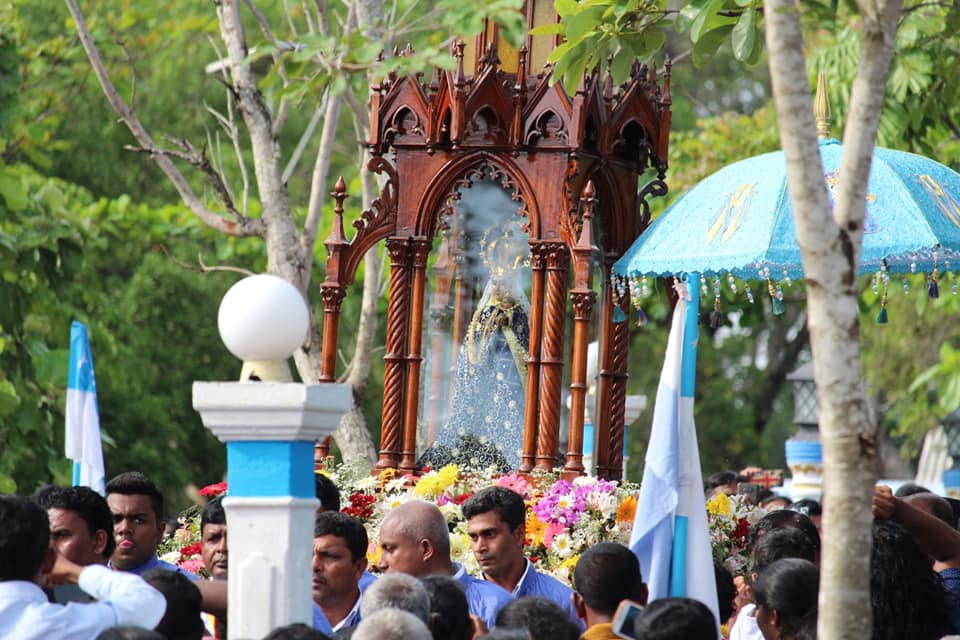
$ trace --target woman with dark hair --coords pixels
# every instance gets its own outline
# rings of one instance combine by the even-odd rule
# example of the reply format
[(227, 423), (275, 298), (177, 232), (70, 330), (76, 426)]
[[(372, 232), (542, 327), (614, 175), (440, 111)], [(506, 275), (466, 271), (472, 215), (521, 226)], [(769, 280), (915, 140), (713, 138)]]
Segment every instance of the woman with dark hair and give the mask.
[(953, 632), (950, 616), (951, 606), (941, 578), (933, 570), (929, 558), (906, 529), (898, 524), (885, 520), (874, 520), (871, 564), (871, 597), (873, 621), (873, 640), (934, 640)]
[(816, 638), (816, 629), (819, 570), (812, 562), (798, 558), (785, 558), (772, 563), (762, 570), (753, 585), (753, 593), (757, 608), (757, 623), (765, 640), (812, 640)]

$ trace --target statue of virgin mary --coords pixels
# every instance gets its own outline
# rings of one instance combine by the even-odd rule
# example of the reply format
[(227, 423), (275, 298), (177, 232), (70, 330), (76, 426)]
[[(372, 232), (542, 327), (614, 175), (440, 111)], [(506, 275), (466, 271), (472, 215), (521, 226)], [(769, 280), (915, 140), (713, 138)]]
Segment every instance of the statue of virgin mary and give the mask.
[(441, 466), (452, 462), (463, 468), (483, 469), (494, 467), (503, 473), (518, 468), (522, 446), (527, 358), (529, 346), (529, 303), (519, 282), (519, 267), (522, 261), (521, 247), (513, 236), (505, 236), (490, 242), (484, 258), (495, 256), (489, 277), (457, 356), (450, 416), (420, 459), (420, 466)]

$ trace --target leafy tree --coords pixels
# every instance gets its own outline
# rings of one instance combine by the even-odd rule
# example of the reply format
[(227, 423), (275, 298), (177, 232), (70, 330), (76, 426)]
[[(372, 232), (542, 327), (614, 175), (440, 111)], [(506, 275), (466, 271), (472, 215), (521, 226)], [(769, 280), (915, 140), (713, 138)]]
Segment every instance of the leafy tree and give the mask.
[[(431, 6), (420, 3), (400, 3), (396, 21), (386, 22), (382, 1), (357, 1), (345, 6), (322, 3), (290, 7), (283, 14), (267, 15), (249, 1), (245, 10), (237, 0), (226, 0), (216, 6), (222, 56), (211, 63), (228, 89), (225, 109), (215, 116), (234, 152), (235, 173), (218, 156), (208, 157), (207, 149), (186, 139), (175, 140), (173, 148), (157, 145), (136, 110), (120, 95), (100, 52), (109, 43), (97, 39), (74, 0), (66, 1), (78, 33), (107, 99), (136, 139), (139, 150), (149, 154), (173, 184), (186, 205), (204, 224), (229, 235), (263, 239), (268, 271), (285, 278), (307, 296), (311, 284), (318, 226), (323, 208), (342, 104), (350, 105), (358, 140), (364, 137), (366, 113), (354, 95), (371, 73), (417, 69), (429, 62), (449, 62), (450, 33), (476, 33), (482, 25), (483, 12), (488, 11), (516, 36), (522, 20), (517, 12), (500, 10), (518, 6), (514, 0), (500, 0), (481, 9), (448, 0)], [(359, 392), (369, 379), (372, 341), (375, 334), (380, 264), (374, 252), (365, 261), (364, 295), (354, 359), (347, 369), (346, 381)], [(299, 110), (310, 124), (297, 135), (306, 145), (312, 137), (315, 124), (323, 123), (313, 167), (306, 182), (307, 203), (295, 208), (289, 183), (303, 148), (285, 149), (281, 132), (294, 123), (291, 114)], [(344, 454), (352, 458), (373, 460), (374, 448), (359, 406), (347, 415), (335, 437)], [(298, 370), (303, 380), (315, 380), (319, 377), (320, 332), (314, 320), (306, 345), (294, 355)], [(200, 197), (174, 160), (184, 163), (209, 181), (216, 198), (213, 202)], [(419, 52), (378, 61), (378, 54), (404, 37), (417, 41)], [(363, 204), (370, 203), (376, 190), (372, 178), (363, 177)], [(252, 48), (247, 33), (261, 33), (262, 42)], [(261, 77), (257, 65), (267, 61), (270, 71)], [(257, 216), (247, 207), (251, 199), (257, 200)]]

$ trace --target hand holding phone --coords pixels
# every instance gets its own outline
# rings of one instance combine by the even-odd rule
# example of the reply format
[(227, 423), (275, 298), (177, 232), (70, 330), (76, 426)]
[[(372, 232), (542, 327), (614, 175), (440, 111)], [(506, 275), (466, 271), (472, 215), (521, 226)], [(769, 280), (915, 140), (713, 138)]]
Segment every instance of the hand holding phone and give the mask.
[(636, 640), (634, 622), (641, 614), (643, 610), (643, 606), (636, 602), (631, 600), (624, 600), (618, 607), (615, 613), (612, 624), (612, 631), (618, 636), (627, 640)]

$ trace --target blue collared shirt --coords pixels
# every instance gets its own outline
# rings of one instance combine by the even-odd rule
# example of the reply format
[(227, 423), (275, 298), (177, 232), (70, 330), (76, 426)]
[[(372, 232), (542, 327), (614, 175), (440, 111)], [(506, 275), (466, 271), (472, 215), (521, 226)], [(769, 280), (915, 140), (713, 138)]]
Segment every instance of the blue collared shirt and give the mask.
[(583, 630), (583, 624), (577, 614), (572, 602), (572, 589), (553, 577), (536, 571), (528, 558), (525, 570), (521, 578), (513, 590), (512, 595), (516, 598), (527, 596), (537, 596), (542, 597), (560, 606), (577, 625)]
[[(141, 566), (125, 571), (137, 575), (141, 575), (149, 570), (158, 568), (183, 574), (192, 581), (196, 581), (201, 580), (199, 576), (183, 569), (182, 568), (162, 560), (155, 555)], [(113, 567), (112, 561), (108, 561), (107, 567), (115, 570), (124, 571)]]
[(451, 577), (459, 582), (464, 588), (468, 603), (470, 613), (477, 616), (484, 621), (488, 630), (495, 626), (497, 613), (514, 599), (512, 595), (502, 588), (491, 582), (477, 578), (467, 573), (464, 567), (459, 563), (452, 563), (456, 573)]
[(328, 635), (332, 635), (333, 631), (332, 627), (322, 610), (315, 602), (312, 602), (312, 609), (313, 613), (312, 618), (312, 627), (321, 632)]
[(362, 595), (365, 591), (377, 578), (378, 577), (367, 570), (366, 569), (361, 576), (358, 582), (358, 586)]
[(357, 626), (361, 620), (360, 606), (362, 598), (362, 593), (360, 593), (353, 607), (346, 617), (332, 627), (332, 631), (336, 632), (341, 629), (351, 628)]

